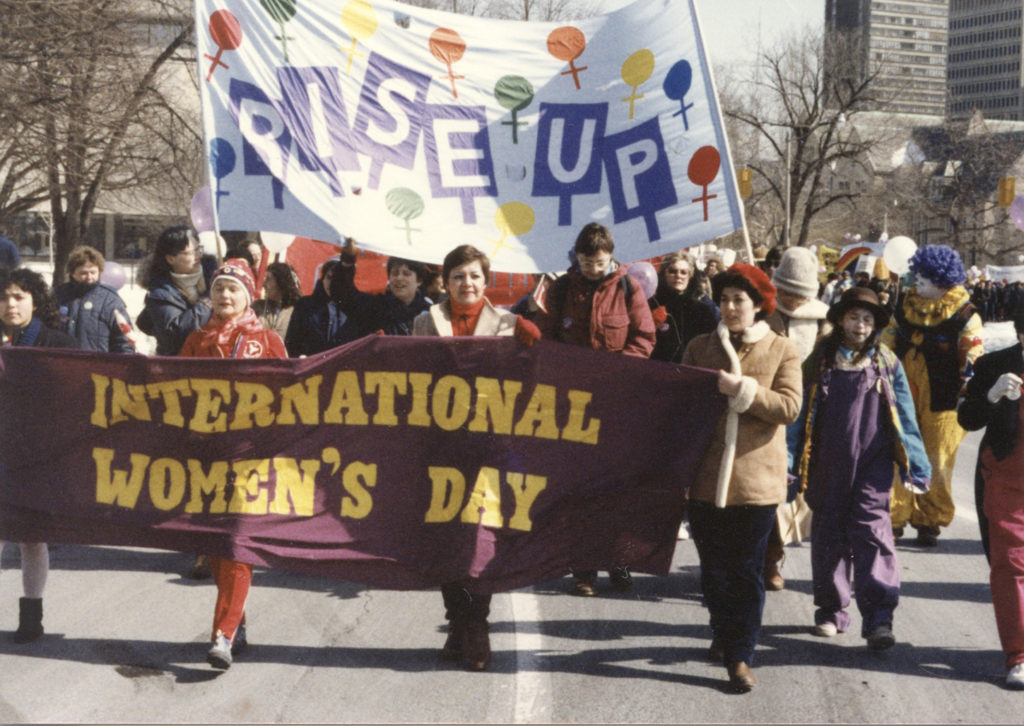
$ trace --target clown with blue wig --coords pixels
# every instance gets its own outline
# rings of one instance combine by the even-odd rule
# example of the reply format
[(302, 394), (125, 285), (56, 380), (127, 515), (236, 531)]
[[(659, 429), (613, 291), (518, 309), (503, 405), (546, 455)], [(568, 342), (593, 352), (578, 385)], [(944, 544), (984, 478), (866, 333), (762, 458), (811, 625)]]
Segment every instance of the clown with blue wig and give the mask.
[(982, 354), (982, 321), (965, 287), (966, 273), (959, 255), (946, 245), (926, 245), (915, 252), (909, 263), (916, 282), (907, 292), (884, 333), (881, 341), (897, 353), (909, 380), (919, 425), (932, 470), (931, 486), (927, 494), (915, 494), (905, 488), (899, 476), (895, 476), (892, 500), (892, 526), (897, 538), (908, 523), (917, 530), (917, 544), (934, 548), (941, 529), (951, 523), (954, 513), (951, 485), (956, 452), (966, 433), (957, 422), (957, 395), (972, 373), (974, 361)]

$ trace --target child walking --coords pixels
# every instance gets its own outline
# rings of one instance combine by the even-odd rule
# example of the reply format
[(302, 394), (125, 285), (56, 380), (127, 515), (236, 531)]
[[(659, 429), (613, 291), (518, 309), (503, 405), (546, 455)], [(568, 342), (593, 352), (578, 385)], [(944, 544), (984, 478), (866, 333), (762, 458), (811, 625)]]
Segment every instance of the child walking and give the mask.
[(788, 430), (791, 471), (813, 512), (811, 550), (815, 618), (814, 635), (829, 638), (850, 627), (851, 578), (862, 621), (861, 632), (870, 649), (883, 650), (896, 644), (891, 625), (899, 594), (899, 576), (890, 516), (890, 495), (895, 465), (907, 487), (923, 493), (930, 484), (931, 469), (916, 420), (907, 377), (894, 353), (877, 340), (889, 317), (874, 291), (861, 286), (847, 289), (827, 315), (834, 329), (817, 347), (804, 366), (805, 395), (801, 416)]

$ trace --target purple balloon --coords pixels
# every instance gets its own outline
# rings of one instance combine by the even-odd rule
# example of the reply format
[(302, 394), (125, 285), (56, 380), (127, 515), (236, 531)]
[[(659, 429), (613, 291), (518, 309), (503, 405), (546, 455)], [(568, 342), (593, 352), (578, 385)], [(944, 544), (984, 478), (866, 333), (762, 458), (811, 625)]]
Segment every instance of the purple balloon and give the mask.
[(215, 227), (213, 207), (213, 197), (212, 192), (209, 186), (204, 186), (195, 193), (191, 201), (190, 210), (190, 217), (194, 228), (198, 233), (214, 231)]
[(127, 275), (125, 269), (121, 264), (114, 261), (106, 261), (104, 265), (103, 271), (100, 276), (100, 282), (118, 291), (125, 283), (127, 279)]
[(627, 272), (639, 285), (644, 292), (646, 298), (652, 297), (657, 289), (658, 280), (657, 273), (654, 267), (651, 263), (644, 261), (629, 264), (627, 268)]
[(1015, 197), (1009, 209), (1009, 215), (1015, 226), (1019, 229), (1024, 230), (1024, 194)]

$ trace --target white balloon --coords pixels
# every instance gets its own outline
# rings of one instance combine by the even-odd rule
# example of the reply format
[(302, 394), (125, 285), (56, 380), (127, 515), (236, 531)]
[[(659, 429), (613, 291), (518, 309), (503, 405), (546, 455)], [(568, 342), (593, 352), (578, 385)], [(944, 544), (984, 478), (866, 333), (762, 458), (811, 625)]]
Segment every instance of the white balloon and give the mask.
[(917, 245), (912, 239), (906, 236), (899, 235), (888, 240), (883, 251), (883, 259), (891, 272), (902, 275), (909, 271), (909, 260), (917, 250)]
[(260, 237), (264, 247), (269, 250), (272, 254), (283, 253), (295, 239), (296, 235), (275, 232), (261, 231)]

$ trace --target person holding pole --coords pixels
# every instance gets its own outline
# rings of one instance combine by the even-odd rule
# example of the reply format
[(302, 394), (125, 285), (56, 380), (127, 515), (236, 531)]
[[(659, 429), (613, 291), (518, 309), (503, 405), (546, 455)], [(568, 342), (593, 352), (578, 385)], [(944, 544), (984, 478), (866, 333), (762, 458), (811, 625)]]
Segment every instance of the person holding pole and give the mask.
[(689, 493), (689, 523), (701, 565), (701, 587), (712, 630), (710, 657), (725, 664), (733, 691), (748, 692), (757, 684), (751, 669), (766, 596), (762, 565), (777, 506), (787, 498), (787, 455), (785, 426), (797, 419), (802, 400), (801, 358), (794, 342), (771, 331), (764, 319), (774, 311), (776, 291), (765, 273), (755, 266), (738, 262), (712, 280), (713, 298), (723, 317), (715, 332), (693, 338), (684, 352), (682, 364), (718, 370), (718, 391), (728, 397), (728, 409), (716, 425), (716, 431)]

